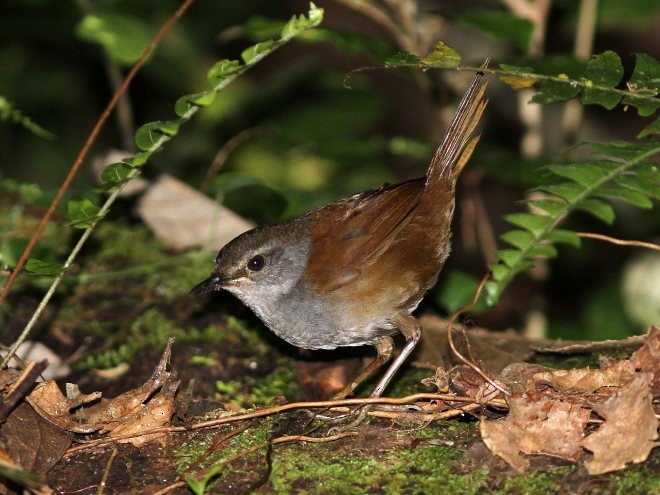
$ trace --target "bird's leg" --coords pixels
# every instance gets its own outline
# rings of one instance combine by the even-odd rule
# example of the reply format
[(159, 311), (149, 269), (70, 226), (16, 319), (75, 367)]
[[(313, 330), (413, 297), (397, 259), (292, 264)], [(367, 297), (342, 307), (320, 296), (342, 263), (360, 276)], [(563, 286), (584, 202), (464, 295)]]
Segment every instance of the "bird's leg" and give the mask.
[(406, 343), (400, 353), (391, 364), (372, 392), (371, 397), (380, 397), (387, 386), (397, 371), (413, 350), (419, 341), (421, 336), (421, 328), (418, 320), (407, 314), (398, 318), (396, 323), (399, 329), (406, 339)]
[(343, 399), (351, 395), (356, 388), (364, 381), (370, 377), (384, 364), (390, 360), (393, 352), (394, 344), (392, 338), (388, 336), (386, 336), (379, 339), (375, 345), (377, 353), (376, 358), (370, 363), (354, 378), (352, 382), (347, 385), (339, 392), (332, 397), (332, 400), (338, 400)]
[[(399, 355), (393, 361), (372, 392), (371, 397), (380, 397), (387, 386), (397, 371), (413, 350), (421, 338), (421, 328), (418, 320), (407, 314), (396, 319), (397, 326), (406, 339), (406, 343)], [(339, 393), (343, 394), (348, 388), (348, 393), (352, 392), (359, 383), (375, 372), (376, 369), (390, 359), (393, 348), (393, 342), (391, 338), (387, 337), (377, 343), (378, 357), (358, 375), (352, 383)], [(348, 415), (337, 418), (343, 421), (343, 425), (330, 429), (336, 431), (349, 429), (361, 423), (372, 406), (368, 405), (359, 407)], [(406, 411), (414, 410), (416, 406), (402, 406)], [(383, 362), (377, 361), (381, 355), (381, 347), (383, 351)], [(398, 410), (402, 407), (390, 406), (386, 409), (394, 408)], [(382, 343), (384, 339), (388, 339), (387, 343)], [(345, 422), (347, 418), (351, 418), (349, 422)]]

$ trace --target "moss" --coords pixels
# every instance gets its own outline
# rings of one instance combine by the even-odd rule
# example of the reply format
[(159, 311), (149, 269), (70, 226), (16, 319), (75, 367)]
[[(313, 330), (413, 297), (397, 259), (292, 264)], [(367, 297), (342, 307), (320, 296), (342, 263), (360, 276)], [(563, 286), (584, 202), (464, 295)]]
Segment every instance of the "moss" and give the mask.
[(215, 381), (216, 389), (222, 396), (222, 399), (236, 405), (243, 407), (250, 407), (271, 404), (276, 397), (283, 396), (291, 399), (297, 396), (299, 392), (292, 368), (277, 368), (265, 377), (247, 377), (243, 380), (219, 381)]
[(273, 469), (271, 481), (276, 493), (289, 493), (293, 491), (304, 494), (355, 494), (371, 491), (389, 494), (412, 493), (477, 493), (485, 481), (487, 474), (486, 470), (476, 470), (467, 474), (457, 474), (453, 473), (455, 463), (463, 458), (463, 453), (455, 448), (440, 446), (390, 450), (375, 456), (364, 456), (354, 452), (348, 454), (335, 445), (323, 445), (289, 446), (277, 450), (273, 456)]
[(611, 483), (607, 490), (603, 490), (602, 493), (609, 493), (617, 495), (633, 495), (660, 494), (660, 486), (658, 474), (660, 466), (660, 456), (656, 455), (652, 459), (648, 461), (643, 465), (632, 465), (621, 471), (616, 472), (609, 475)]
[(575, 466), (556, 468), (546, 471), (537, 471), (522, 475), (509, 477), (503, 484), (491, 493), (499, 495), (512, 494), (553, 494), (562, 493), (561, 479), (567, 476), (575, 470)]
[[(84, 361), (76, 364), (75, 368), (80, 371), (92, 368), (109, 368), (131, 359), (139, 350), (147, 348), (159, 348), (165, 345), (169, 337), (175, 337), (178, 342), (187, 342), (200, 341), (212, 344), (226, 343), (232, 339), (231, 333), (219, 331), (216, 326), (210, 325), (204, 328), (190, 327), (183, 328), (169, 318), (157, 308), (151, 308), (135, 318), (130, 327), (128, 332), (117, 336), (117, 340), (122, 342), (119, 346), (94, 356), (90, 356)], [(93, 324), (85, 328), (95, 333), (105, 335), (110, 327)], [(68, 314), (64, 311), (63, 316)], [(241, 341), (237, 339), (237, 344)]]

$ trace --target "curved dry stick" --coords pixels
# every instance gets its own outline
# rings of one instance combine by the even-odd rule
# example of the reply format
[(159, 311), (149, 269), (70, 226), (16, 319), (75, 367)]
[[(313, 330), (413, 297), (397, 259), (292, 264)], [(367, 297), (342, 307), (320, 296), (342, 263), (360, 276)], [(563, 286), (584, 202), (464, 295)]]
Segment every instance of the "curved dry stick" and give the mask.
[(166, 35), (195, 0), (185, 0), (182, 4), (162, 26), (130, 70), (97, 121), (52, 201), (45, 213), (11, 273), (7, 282), (0, 293), (0, 305), (4, 302), (15, 280), (25, 264), (31, 252), (43, 233), (44, 229), (51, 219), (59, 203), (65, 194), (101, 130), (133, 79), (144, 63)]
[(660, 245), (652, 243), (634, 240), (625, 240), (619, 239), (602, 234), (582, 232), (577, 232), (576, 235), (582, 238), (589, 238), (611, 243), (617, 245), (639, 247), (653, 250), (660, 251)]
[(89, 441), (85, 443), (68, 449), (64, 456), (66, 457), (80, 451), (123, 440), (160, 433), (174, 433), (187, 432), (253, 419), (269, 416), (296, 409), (322, 409), (342, 407), (348, 410), (349, 406), (372, 404), (391, 404), (396, 405), (413, 403), (419, 400), (436, 400), (450, 402), (465, 402), (470, 403), (474, 402), (474, 398), (465, 396), (456, 396), (451, 394), (419, 393), (400, 398), (377, 397), (359, 398), (336, 400), (292, 403), (248, 412), (235, 414), (194, 424), (190, 426), (176, 426), (161, 428), (157, 428), (137, 433), (131, 433)]
[(457, 358), (476, 372), (486, 381), (498, 390), (504, 394), (510, 396), (511, 394), (508, 390), (501, 385), (497, 383), (491, 378), (477, 365), (462, 355), (455, 346), (452, 336), (453, 324), (459, 316), (473, 308), (477, 303), (486, 283), (490, 277), (490, 272), (482, 278), (474, 297), (470, 303), (457, 311), (453, 314), (448, 323), (447, 334), (449, 346)]

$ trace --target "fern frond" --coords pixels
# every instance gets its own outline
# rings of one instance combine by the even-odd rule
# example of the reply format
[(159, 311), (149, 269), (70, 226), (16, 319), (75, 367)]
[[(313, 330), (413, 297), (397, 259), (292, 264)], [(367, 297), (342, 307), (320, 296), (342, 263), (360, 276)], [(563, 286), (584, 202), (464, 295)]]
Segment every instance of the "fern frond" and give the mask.
[[(385, 61), (387, 67), (450, 68), (478, 71), (498, 75), (502, 81), (516, 89), (534, 87), (538, 90), (530, 102), (545, 104), (577, 98), (584, 104), (598, 104), (610, 110), (619, 105), (636, 107), (639, 115), (644, 117), (654, 114), (660, 107), (660, 62), (648, 54), (637, 53), (635, 68), (629, 80), (623, 81), (624, 71), (619, 55), (612, 51), (606, 51), (593, 57), (576, 74), (536, 72), (533, 67), (500, 64), (499, 68), (491, 67), (486, 68), (461, 66), (461, 57), (456, 51), (440, 41), (433, 51), (425, 57), (421, 58), (406, 52), (401, 52)], [(617, 88), (625, 82), (625, 89)], [(552, 72), (546, 68), (545, 72)]]
[(622, 200), (638, 207), (648, 209), (653, 207), (653, 200), (660, 200), (660, 171), (658, 165), (651, 160), (660, 153), (660, 142), (640, 143), (615, 142), (606, 144), (594, 143), (588, 144), (592, 151), (603, 157), (593, 161), (561, 165), (552, 165), (546, 168), (559, 180), (536, 189), (548, 195), (543, 199), (532, 199), (525, 201), (540, 213), (517, 213), (506, 216), (506, 221), (520, 228), (503, 233), (500, 238), (512, 247), (498, 250), (497, 255), (499, 262), (491, 265), (492, 279), (486, 286), (487, 302), (490, 306), (497, 301), (505, 288), (515, 275), (532, 267), (536, 258), (547, 258), (557, 256), (555, 244), (560, 243), (580, 246), (580, 238), (572, 231), (556, 228), (562, 219), (571, 212), (578, 210), (587, 212), (610, 225), (615, 220), (615, 212), (609, 201), (613, 199)]

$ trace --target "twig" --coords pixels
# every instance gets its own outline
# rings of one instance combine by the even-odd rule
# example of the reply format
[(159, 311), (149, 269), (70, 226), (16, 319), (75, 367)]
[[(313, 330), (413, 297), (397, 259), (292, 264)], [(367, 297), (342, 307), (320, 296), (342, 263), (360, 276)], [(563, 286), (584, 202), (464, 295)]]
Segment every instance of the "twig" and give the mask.
[(98, 488), (97, 495), (103, 495), (104, 489), (106, 486), (107, 480), (109, 476), (110, 470), (113, 464), (118, 452), (116, 448), (114, 448), (111, 453), (110, 457), (107, 462), (105, 467), (101, 481)]
[(212, 181), (224, 165), (229, 155), (242, 143), (256, 136), (264, 135), (267, 132), (265, 126), (257, 126), (250, 128), (244, 129), (229, 139), (219, 150), (213, 160), (202, 182), (201, 189), (203, 191), (207, 191)]
[(577, 236), (583, 238), (588, 238), (595, 239), (611, 243), (617, 245), (639, 247), (653, 250), (660, 251), (660, 245), (648, 242), (639, 241), (635, 240), (625, 240), (619, 239), (601, 234), (582, 232), (576, 232)]
[[(310, 409), (347, 408), (351, 406), (371, 404), (391, 404), (395, 405), (415, 403), (420, 400), (434, 400), (450, 402), (463, 402), (470, 403), (474, 402), (474, 398), (465, 396), (457, 396), (450, 394), (424, 393), (418, 393), (406, 397), (398, 398), (379, 397), (357, 398), (337, 400), (292, 403), (274, 407), (256, 410), (245, 413), (232, 414), (224, 417), (206, 421), (187, 426), (159, 428), (132, 434), (119, 435), (115, 437), (93, 440), (71, 448), (64, 455), (69, 456), (77, 452), (115, 442), (137, 437), (151, 435), (158, 433), (173, 433), (194, 431), (242, 421), (274, 415), (291, 410), (304, 409)], [(376, 411), (372, 411), (368, 414), (372, 415)]]
[(487, 282), (490, 277), (490, 273), (489, 273), (483, 277), (479, 285), (472, 301), (467, 305), (455, 312), (450, 319), (448, 323), (447, 334), (449, 345), (452, 351), (458, 359), (471, 368), (495, 388), (504, 394), (511, 396), (510, 392), (491, 378), (477, 365), (462, 355), (455, 346), (452, 336), (453, 325), (459, 316), (473, 308), (476, 305)]
[[(195, 0), (185, 0), (175, 12), (163, 25), (130, 70), (97, 121), (52, 201), (21, 255), (0, 294), (0, 305), (4, 302), (15, 280), (22, 269), (33, 249), (53, 215), (57, 206), (65, 194), (101, 130), (112, 112), (129, 86), (134, 77), (153, 51)], [(1, 369), (7, 362), (3, 361)]]
[[(463, 414), (483, 407), (483, 404), (472, 403), (464, 406), (445, 411), (433, 413), (400, 412), (392, 411), (380, 411), (376, 410), (370, 411), (369, 415), (375, 417), (390, 419), (408, 419), (426, 423), (437, 420), (442, 420), (463, 415)], [(503, 405), (498, 402), (497, 406)], [(506, 403), (503, 404), (506, 408)]]

